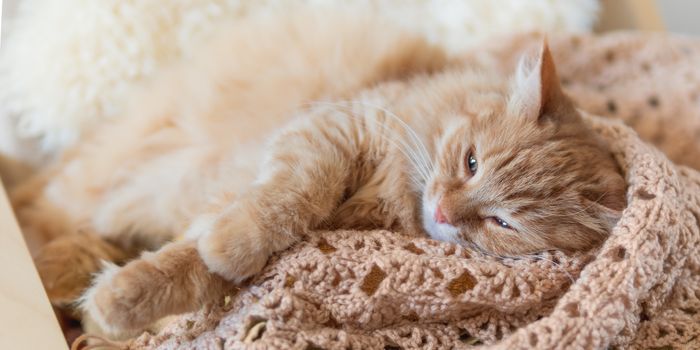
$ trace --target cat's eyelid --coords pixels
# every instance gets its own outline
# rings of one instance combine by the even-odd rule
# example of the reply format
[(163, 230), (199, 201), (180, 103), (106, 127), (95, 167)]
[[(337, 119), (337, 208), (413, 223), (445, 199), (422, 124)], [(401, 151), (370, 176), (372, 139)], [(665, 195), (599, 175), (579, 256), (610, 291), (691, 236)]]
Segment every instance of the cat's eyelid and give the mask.
[(510, 221), (505, 220), (500, 217), (501, 216), (492, 215), (485, 218), (490, 221), (494, 224), (504, 229), (512, 230), (517, 232), (517, 229), (512, 225), (511, 225)]

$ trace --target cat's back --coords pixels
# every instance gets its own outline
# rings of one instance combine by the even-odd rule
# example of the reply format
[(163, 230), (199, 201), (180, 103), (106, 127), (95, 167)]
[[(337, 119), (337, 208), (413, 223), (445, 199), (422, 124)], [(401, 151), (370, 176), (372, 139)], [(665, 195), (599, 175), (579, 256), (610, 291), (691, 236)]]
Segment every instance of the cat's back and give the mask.
[(137, 93), (125, 118), (134, 119), (153, 124), (153, 120), (162, 120), (161, 125), (176, 125), (183, 129), (187, 137), (204, 142), (241, 143), (257, 139), (283, 124), (296, 109), (312, 101), (349, 98), (363, 89), (384, 81), (403, 78), (420, 72), (440, 70), (448, 61), (442, 50), (432, 46), (422, 38), (383, 20), (357, 14), (348, 5), (348, 11), (305, 10), (283, 16), (260, 15), (231, 24), (216, 37), (205, 43), (195, 56), (170, 67)]
[(65, 154), (57, 168), (66, 175), (59, 181), (67, 192), (80, 193), (82, 188), (92, 188), (88, 198), (102, 195), (111, 186), (104, 186), (104, 182), (125, 184), (139, 178), (158, 179), (166, 172), (168, 178), (177, 178), (176, 173), (186, 173), (192, 169), (217, 169), (228, 154), (243, 154), (254, 159), (262, 148), (254, 146), (266, 142), (273, 131), (283, 126), (296, 109), (313, 101), (350, 98), (361, 90), (384, 81), (411, 76), (419, 72), (440, 70), (446, 63), (445, 53), (422, 38), (384, 21), (356, 13), (350, 9), (344, 12), (303, 11), (282, 16), (262, 15), (231, 24), (217, 36), (202, 45), (195, 55), (162, 70), (155, 78), (134, 91), (126, 113), (119, 118), (99, 125)]

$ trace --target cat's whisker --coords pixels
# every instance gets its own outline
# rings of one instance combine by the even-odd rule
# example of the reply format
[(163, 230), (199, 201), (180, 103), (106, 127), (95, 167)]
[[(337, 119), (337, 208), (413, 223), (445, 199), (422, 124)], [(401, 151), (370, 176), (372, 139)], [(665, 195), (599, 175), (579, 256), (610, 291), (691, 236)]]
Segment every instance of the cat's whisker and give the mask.
[[(397, 142), (394, 134), (393, 136), (393, 131), (385, 125), (376, 120), (372, 120), (375, 124), (383, 128), (383, 130), (389, 133), (387, 139), (385, 140), (401, 151), (409, 160), (417, 171), (421, 178), (423, 182), (421, 183), (425, 183), (429, 177), (429, 172), (421, 162), (420, 157), (409, 145), (399, 138)], [(358, 116), (352, 115), (352, 117), (357, 118), (361, 118)], [(396, 143), (400, 143), (400, 146)]]
[(424, 181), (420, 178), (414, 177), (416, 176), (411, 176), (411, 180), (412, 184), (414, 187), (414, 191), (417, 193), (421, 193), (424, 186)]
[(411, 127), (397, 115), (389, 110), (385, 107), (368, 102), (364, 101), (357, 101), (357, 102), (369, 107), (375, 108), (380, 110), (386, 113), (391, 117), (401, 124), (404, 129), (409, 132), (409, 136), (411, 137), (413, 142), (420, 148), (423, 153), (424, 159), (429, 167), (430, 170), (434, 169), (434, 165), (429, 155), (427, 148), (413, 128)]
[(547, 216), (550, 218), (566, 218), (574, 216), (578, 216), (592, 208), (593, 208), (594, 205), (599, 204), (600, 200), (602, 200), (609, 192), (610, 191), (605, 191), (594, 201), (590, 201), (590, 203), (586, 206), (571, 214), (558, 214)]
[[(406, 151), (411, 153), (413, 162), (421, 173), (423, 177), (427, 180), (434, 166), (429, 156), (427, 149), (418, 136), (416, 132), (394, 113), (383, 107), (365, 101), (351, 100), (343, 100), (335, 103), (331, 102), (312, 102), (312, 104), (318, 104), (322, 103), (349, 109), (352, 107), (344, 105), (338, 102), (344, 102), (351, 105), (358, 104), (361, 106), (375, 109), (385, 113), (383, 114), (398, 122), (407, 133), (412, 143), (419, 148), (415, 150), (403, 141), (403, 139), (400, 139), (402, 144), (406, 149)], [(389, 128), (375, 119), (370, 120), (387, 131), (394, 133), (395, 131)], [(352, 116), (359, 118), (359, 116)]]
[(594, 201), (592, 201), (585, 207), (574, 213), (573, 215), (577, 215), (582, 213), (588, 210), (594, 206), (594, 205), (599, 204), (599, 202), (610, 192), (606, 190)]
[[(419, 188), (426, 182), (429, 177), (429, 168), (427, 168), (418, 153), (401, 139), (395, 140), (396, 136), (395, 131), (373, 118), (366, 118), (365, 120), (369, 121), (380, 127), (383, 131), (387, 132), (389, 137), (386, 138), (386, 141), (396, 148), (399, 149), (418, 172), (421, 177), (422, 181), (417, 183)], [(359, 119), (361, 117), (356, 115), (352, 110), (351, 106), (345, 105), (339, 102), (317, 101), (313, 102), (308, 102), (309, 105), (322, 105), (334, 107), (343, 108), (349, 111), (348, 116), (355, 119)], [(353, 104), (353, 101), (340, 101)], [(400, 147), (396, 142), (398, 141), (401, 145)]]
[(418, 148), (416, 153), (413, 148), (409, 147), (409, 150), (413, 152), (417, 156), (423, 171), (423, 173), (427, 174), (426, 179), (428, 178), (434, 167), (434, 166), (429, 156), (427, 149), (420, 139), (415, 131), (398, 116), (384, 107), (364, 101), (353, 101), (350, 103), (357, 103), (363, 106), (376, 109), (384, 113), (384, 115), (391, 117), (394, 120), (399, 123), (406, 132), (410, 140)]
[(558, 267), (568, 278), (572, 284), (576, 281), (575, 280), (571, 274), (569, 272), (564, 265), (551, 259), (549, 259), (541, 255), (525, 255), (522, 257), (530, 260), (535, 261), (541, 260), (549, 262)]
[(536, 261), (541, 260), (549, 262), (553, 265), (557, 267), (570, 281), (572, 284), (576, 281), (563, 264), (557, 262), (551, 259), (546, 258), (540, 254), (535, 255), (531, 254), (527, 254), (518, 256), (501, 255), (487, 251), (473, 242), (465, 242), (469, 247), (477, 251), (483, 255), (501, 260), (510, 259), (518, 260), (520, 259), (524, 259), (532, 261)]

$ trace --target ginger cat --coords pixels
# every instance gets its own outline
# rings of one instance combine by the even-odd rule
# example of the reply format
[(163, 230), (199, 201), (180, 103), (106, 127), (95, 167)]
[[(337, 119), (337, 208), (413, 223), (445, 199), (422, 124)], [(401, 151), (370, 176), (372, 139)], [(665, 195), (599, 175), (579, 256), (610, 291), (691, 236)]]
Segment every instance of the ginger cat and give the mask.
[[(271, 254), (286, 249), (309, 231), (342, 228), (400, 230), (465, 245), (496, 255), (517, 255), (552, 249), (571, 251), (590, 249), (604, 239), (624, 209), (626, 184), (606, 147), (588, 127), (560, 87), (554, 63), (546, 43), (532, 65), (522, 64), (513, 79), (490, 72), (475, 72), (418, 37), (366, 16), (303, 13), (286, 16), (284, 21), (263, 17), (235, 24), (226, 37), (215, 39), (194, 59), (168, 71), (158, 82), (142, 90), (125, 118), (102, 126), (68, 153), (53, 167), (18, 189), (12, 198), (51, 301), (58, 305), (69, 305), (89, 286), (91, 274), (101, 270), (101, 259), (126, 266), (108, 265), (81, 299), (84, 311), (110, 334), (137, 331), (166, 315), (192, 310), (220, 294), (228, 282), (238, 283), (260, 271)], [(184, 240), (169, 243), (186, 231)]]

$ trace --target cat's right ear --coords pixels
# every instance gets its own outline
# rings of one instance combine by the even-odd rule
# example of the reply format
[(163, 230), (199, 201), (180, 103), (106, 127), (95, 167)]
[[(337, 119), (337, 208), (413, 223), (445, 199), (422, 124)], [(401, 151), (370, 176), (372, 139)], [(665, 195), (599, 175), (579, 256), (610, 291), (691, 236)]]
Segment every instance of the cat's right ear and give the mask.
[(547, 120), (562, 121), (576, 115), (572, 104), (561, 88), (554, 61), (546, 40), (544, 40), (537, 58), (534, 62), (527, 56), (522, 58), (519, 63), (508, 105), (509, 113), (540, 122)]

